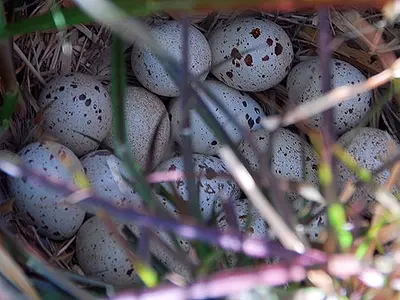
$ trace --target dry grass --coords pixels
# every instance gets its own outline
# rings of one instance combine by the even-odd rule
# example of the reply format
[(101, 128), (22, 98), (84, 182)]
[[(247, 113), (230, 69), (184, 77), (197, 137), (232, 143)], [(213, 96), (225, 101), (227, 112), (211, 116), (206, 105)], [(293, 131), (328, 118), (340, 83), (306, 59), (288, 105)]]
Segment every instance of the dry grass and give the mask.
[[(56, 75), (71, 72), (80, 72), (94, 75), (107, 85), (111, 77), (110, 41), (111, 33), (107, 28), (97, 25), (77, 25), (65, 31), (47, 31), (14, 38), (14, 57), (17, 76), (22, 85), (26, 108), (15, 117), (11, 124), (11, 131), (0, 139), (0, 148), (16, 151), (40, 134), (35, 117), (39, 110), (36, 100), (44, 83)], [(331, 20), (331, 28), (334, 34), (332, 45), (334, 56), (355, 65), (368, 76), (375, 75), (386, 67), (380, 63), (375, 52), (384, 53), (399, 49), (399, 28), (395, 27), (382, 30), (382, 35), (387, 44), (383, 47), (376, 47), (377, 51), (373, 50), (374, 44), (364, 35), (372, 33), (354, 24), (357, 14), (350, 12), (342, 12), (332, 11)], [(238, 11), (234, 13), (214, 13), (210, 15), (195, 14), (191, 22), (207, 36), (221, 21), (233, 18), (240, 14), (261, 14), (282, 26), (290, 35), (294, 44), (295, 56), (295, 63), (317, 54), (317, 19), (314, 13), (273, 14), (253, 11)], [(31, 224), (27, 224), (17, 213), (11, 212), (0, 223), (1, 225), (12, 226), (20, 239), (30, 244), (53, 265), (82, 274), (74, 259), (74, 238), (63, 242), (55, 242), (39, 236)], [(289, 107), (285, 85), (283, 83), (266, 92), (252, 94), (263, 106), (267, 113), (282, 112)], [(373, 115), (369, 125), (387, 130), (399, 139), (399, 121), (400, 117), (397, 105), (390, 105)], [(363, 11), (359, 15), (371, 24), (377, 24), (382, 18), (376, 11)], [(179, 19), (179, 15), (158, 14), (146, 20), (147, 24), (165, 19)], [(42, 1), (33, 14), (43, 14), (49, 10), (48, 1)], [(384, 88), (374, 91), (374, 102), (379, 102), (384, 92)], [(388, 227), (382, 233), (382, 240), (391, 240), (390, 235), (393, 231)], [(128, 84), (139, 84), (128, 67)], [(130, 59), (129, 45), (126, 45), (128, 63)], [(9, 208), (5, 211), (0, 209), (0, 213), (9, 212)], [(3, 203), (8, 197), (2, 197)]]

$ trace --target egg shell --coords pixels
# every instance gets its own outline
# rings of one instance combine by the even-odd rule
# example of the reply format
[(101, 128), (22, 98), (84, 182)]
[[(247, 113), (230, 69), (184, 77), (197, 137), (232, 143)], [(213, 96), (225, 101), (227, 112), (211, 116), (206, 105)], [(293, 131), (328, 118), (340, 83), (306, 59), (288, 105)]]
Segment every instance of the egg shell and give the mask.
[[(294, 181), (304, 181), (315, 185), (319, 185), (317, 160), (314, 150), (308, 142), (302, 139), (299, 135), (294, 133), (287, 129), (281, 128), (276, 132), (274, 140), (274, 145), (272, 153), (272, 169), (277, 176)], [(242, 154), (253, 170), (260, 170), (260, 162), (249, 142), (244, 140), (240, 144), (238, 149)], [(252, 132), (252, 139), (257, 151), (265, 154), (270, 144), (270, 133), (263, 129)], [(299, 212), (303, 210), (309, 201), (306, 200), (296, 193), (288, 191), (287, 195), (293, 206), (295, 212)], [(315, 216), (309, 227), (310, 237), (314, 236), (314, 241), (320, 230), (321, 221), (317, 214), (322, 206), (317, 206), (312, 212)], [(303, 156), (304, 154), (305, 171), (303, 172)], [(303, 173), (305, 176), (303, 180)]]
[[(240, 195), (240, 189), (236, 182), (232, 179), (226, 177), (230, 175), (221, 159), (215, 157), (198, 154), (193, 155), (194, 170), (196, 175), (200, 174), (203, 176), (197, 177), (199, 189), (200, 208), (203, 219), (208, 220), (211, 218), (215, 205), (215, 212), (218, 213), (221, 208), (220, 197), (237, 199)], [(157, 167), (156, 171), (174, 171), (176, 170), (183, 171), (184, 167), (183, 156), (177, 156), (162, 163)], [(175, 188), (179, 196), (185, 201), (189, 201), (187, 189), (187, 181), (183, 179), (173, 182)], [(161, 183), (168, 192), (172, 192), (169, 184), (165, 183)], [(219, 176), (220, 174), (224, 176)]]
[[(219, 100), (238, 122), (242, 127), (248, 131), (261, 128), (260, 122), (265, 115), (260, 105), (252, 98), (248, 94), (233, 89), (216, 80), (206, 80), (204, 84)], [(198, 113), (194, 110), (194, 106), (190, 107), (192, 142), (192, 147), (194, 152), (204, 154), (213, 155), (217, 154), (220, 147), (220, 142)], [(199, 95), (219, 123), (220, 123), (234, 143), (238, 144), (241, 139), (241, 135), (240, 128), (234, 125), (232, 121), (204, 92), (199, 91)], [(182, 122), (181, 101), (178, 97), (171, 101), (169, 108), (171, 123), (171, 132), (173, 139), (182, 145)]]
[[(234, 210), (237, 218), (237, 222), (240, 231), (246, 231), (249, 236), (256, 238), (269, 238), (269, 234), (268, 227), (256, 208), (255, 209), (252, 205), (249, 213), (249, 201), (246, 199), (236, 199), (233, 204)], [(225, 212), (223, 212), (218, 216), (217, 223), (219, 228), (223, 231), (227, 230), (229, 226)], [(250, 220), (249, 227), (246, 226)]]
[(217, 78), (226, 84), (238, 90), (255, 92), (266, 90), (273, 87), (282, 81), (289, 72), (294, 55), (292, 43), (289, 37), (283, 29), (275, 23), (266, 19), (259, 17), (240, 17), (232, 21), (228, 20), (221, 26), (214, 29), (209, 39), (212, 55), (212, 74)]
[[(10, 193), (15, 200), (15, 204), (19, 211), (23, 212), (34, 225), (39, 233), (51, 239), (58, 240), (68, 239), (76, 233), (83, 221), (85, 216), (85, 211), (77, 206), (64, 203), (65, 194), (55, 191), (40, 183), (32, 183), (26, 179), (14, 178), (9, 177), (8, 181)], [(84, 173), (84, 171), (80, 162), (73, 152), (64, 146), (57, 143), (51, 142), (42, 143), (34, 142), (22, 148), (18, 154), (21, 160), (26, 166), (54, 179), (76, 185), (72, 174), (64, 165), (64, 163), (70, 163), (74, 170)]]
[[(315, 99), (322, 95), (322, 77), (320, 67), (319, 58), (314, 58), (298, 63), (290, 72), (287, 81), (287, 85), (289, 100), (297, 104), (305, 103)], [(334, 117), (333, 124), (338, 134), (342, 134), (356, 126), (369, 110), (371, 105), (371, 92), (367, 91), (335, 106)], [(365, 76), (355, 67), (348, 63), (337, 59), (333, 59), (331, 71), (331, 87), (335, 88), (347, 85), (354, 85), (366, 80)], [(313, 127), (318, 129), (322, 124), (322, 115), (318, 114), (308, 120), (308, 124)]]
[[(179, 219), (180, 217), (178, 210), (175, 207), (168, 199), (163, 196), (158, 194), (155, 194), (155, 196), (158, 200), (164, 207), (165, 209), (171, 213), (174, 218)], [(191, 247), (188, 241), (179, 237), (177, 237), (177, 239), (180, 245), (180, 247), (183, 251), (188, 252), (191, 248)], [(162, 231), (162, 228), (158, 228), (159, 231)]]
[[(123, 179), (129, 177), (124, 169), (122, 162), (109, 151), (107, 150), (97, 150), (88, 154), (81, 158), (81, 162), (89, 182), (96, 193), (108, 200), (113, 204), (120, 207), (125, 207), (125, 206), (137, 208), (142, 207), (142, 201), (140, 195)], [(88, 208), (87, 212), (94, 214), (97, 213), (93, 210)]]
[[(281, 128), (276, 133), (274, 139), (274, 145), (272, 155), (272, 169), (277, 175), (290, 180), (298, 181), (303, 180), (303, 165), (302, 160), (304, 147), (305, 175), (304, 180), (310, 183), (318, 184), (317, 165), (317, 160), (313, 149), (308, 142), (304, 140), (298, 135), (287, 129)], [(251, 136), (256, 149), (254, 149), (260, 153), (266, 153), (270, 142), (270, 135), (268, 131), (264, 129), (262, 129), (252, 132)], [(249, 142), (244, 140), (239, 144), (238, 149), (243, 155), (253, 170), (260, 170), (260, 162)]]
[[(182, 276), (187, 279), (192, 277), (190, 269), (176, 257), (176, 256), (181, 257), (178, 253), (175, 253), (175, 256), (174, 255), (170, 253), (170, 250), (165, 249), (165, 247), (169, 247), (173, 251), (177, 250), (173, 240), (159, 227), (156, 227), (153, 231), (156, 235), (158, 239), (152, 239), (149, 244), (150, 253), (160, 260), (161, 263), (173, 272), (178, 274)], [(142, 236), (142, 232), (138, 226), (134, 224), (127, 225), (134, 234), (140, 238)], [(161, 245), (162, 242), (165, 245)], [(181, 255), (183, 255), (181, 251)]]
[(102, 141), (110, 130), (112, 125), (112, 108), (109, 95), (100, 82), (91, 76), (79, 73), (70, 73), (70, 74), (58, 76), (48, 82), (41, 92), (38, 101), (39, 106), (42, 108), (48, 107), (43, 111), (43, 126), (44, 130), (57, 138), (59, 142), (65, 145), (73, 151), (78, 157), (96, 149), (98, 145), (95, 141), (80, 134), (80, 132), (98, 141)]
[[(268, 240), (272, 240), (273, 239), (269, 232), (268, 227), (264, 220), (260, 215), (256, 208), (255, 209), (252, 205), (249, 213), (249, 201), (246, 199), (235, 199), (233, 205), (234, 211), (236, 215), (237, 219), (236, 220), (239, 230), (246, 233), (250, 237)], [(219, 229), (223, 232), (227, 231), (230, 226), (228, 223), (226, 213), (224, 212), (218, 216), (217, 221), (217, 225)], [(238, 261), (237, 257), (233, 251), (227, 251), (226, 255), (227, 259), (229, 265), (232, 266), (236, 265)]]
[(118, 240), (115, 236), (114, 232), (110, 232), (108, 228), (99, 217), (95, 216), (86, 221), (79, 230), (76, 239), (76, 257), (79, 265), (86, 276), (102, 280), (107, 283), (115, 285), (119, 287), (131, 287), (135, 284), (139, 284), (140, 280), (125, 249), (120, 244)]
[[(179, 96), (180, 92), (179, 88), (147, 45), (145, 45), (140, 42), (136, 42), (133, 46), (131, 60), (134, 74), (141, 84), (149, 90), (161, 96), (174, 97)], [(211, 67), (211, 52), (209, 44), (203, 34), (190, 24), (189, 31), (188, 53), (189, 55), (189, 71), (200, 80), (204, 80), (207, 76)], [(175, 21), (166, 21), (161, 24), (155, 24), (151, 26), (150, 33), (154, 40), (165, 53), (177, 60), (181, 62), (183, 45), (182, 38), (182, 23)]]
[[(337, 143), (343, 147), (355, 160), (359, 167), (365, 168), (371, 171), (375, 170), (381, 167), (384, 162), (392, 158), (399, 149), (399, 144), (385, 131), (379, 129), (368, 127), (358, 128), (349, 131), (338, 139)], [(373, 188), (367, 185), (363, 185), (357, 188), (350, 201), (361, 200), (365, 200), (368, 205), (374, 201), (375, 197)], [(341, 163), (338, 163), (339, 175), (339, 184), (343, 189), (347, 181), (357, 182), (357, 177)], [(374, 177), (376, 182), (380, 184), (386, 183), (390, 176), (390, 170), (384, 170)]]
[[(128, 144), (136, 160), (143, 170), (147, 167), (148, 160), (151, 159), (153, 168), (157, 166), (165, 154), (168, 150), (170, 135), (170, 122), (166, 108), (159, 97), (143, 88), (130, 86), (126, 89), (125, 114)], [(105, 138), (104, 143), (113, 149), (114, 143), (114, 134), (112, 129)], [(156, 137), (153, 150), (151, 149), (154, 133)]]

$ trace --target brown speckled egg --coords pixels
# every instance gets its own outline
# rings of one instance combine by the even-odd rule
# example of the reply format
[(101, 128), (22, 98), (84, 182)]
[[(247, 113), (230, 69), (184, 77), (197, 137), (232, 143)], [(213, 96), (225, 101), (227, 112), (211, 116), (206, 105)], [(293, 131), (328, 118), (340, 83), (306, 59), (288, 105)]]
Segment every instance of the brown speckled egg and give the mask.
[[(143, 169), (145, 168), (149, 159), (151, 159), (153, 168), (157, 166), (167, 151), (170, 135), (170, 122), (166, 108), (159, 97), (143, 88), (130, 86), (126, 90), (125, 115), (128, 143), (136, 160)], [(105, 138), (104, 143), (110, 147), (113, 147), (113, 131), (111, 130)], [(156, 138), (154, 145), (154, 149), (149, 149), (152, 145), (152, 139), (155, 134)]]
[[(371, 171), (375, 170), (382, 166), (384, 162), (392, 158), (399, 149), (399, 145), (395, 141), (387, 132), (379, 129), (368, 127), (355, 129), (348, 132), (339, 138), (337, 142), (341, 146), (352, 155), (360, 167), (365, 168)], [(367, 204), (371, 204), (375, 198), (374, 191), (370, 186), (363, 185), (357, 189), (350, 201), (360, 200), (362, 201), (366, 201)], [(341, 187), (343, 188), (348, 180), (354, 182), (358, 179), (350, 170), (341, 163), (339, 163), (339, 182)], [(379, 173), (375, 178), (376, 182), (383, 185), (388, 179), (390, 175), (390, 170), (386, 170)]]
[[(288, 76), (287, 83), (288, 95), (290, 100), (297, 104), (305, 103), (309, 101), (313, 100), (322, 95), (322, 77), (318, 58), (313, 58), (299, 63), (291, 70)], [(338, 133), (341, 134), (351, 129), (358, 124), (370, 109), (372, 93), (367, 91), (335, 106), (335, 111), (333, 124)], [(332, 59), (331, 84), (332, 88), (336, 88), (341, 86), (358, 84), (366, 80), (365, 76), (357, 68), (346, 62), (336, 59)], [(309, 119), (308, 124), (316, 128), (322, 125), (322, 115), (320, 114)]]
[[(86, 221), (79, 230), (76, 239), (76, 257), (79, 265), (86, 276), (101, 280), (105, 282), (123, 288), (130, 287), (141, 282), (125, 249), (120, 244), (118, 240), (99, 217), (95, 216)], [(121, 227), (117, 225), (118, 231)]]
[[(176, 97), (180, 94), (179, 86), (177, 86), (171, 77), (148, 47), (140, 42), (136, 42), (133, 46), (131, 59), (133, 72), (142, 85), (151, 91), (161, 96)], [(205, 37), (199, 30), (192, 26), (189, 26), (189, 71), (203, 81), (207, 76), (211, 67), (211, 52), (210, 47)], [(166, 53), (181, 62), (182, 52), (182, 23), (175, 21), (166, 21), (161, 24), (155, 24), (151, 26), (151, 34), (155, 41)]]
[[(125, 206), (139, 208), (142, 206), (142, 201), (140, 195), (123, 179), (129, 177), (123, 167), (121, 161), (110, 152), (106, 150), (97, 150), (90, 153), (81, 158), (81, 162), (91, 186), (96, 193), (107, 199), (113, 204), (121, 207)], [(89, 208), (88, 212), (92, 213), (96, 213)]]
[[(277, 132), (275, 136), (272, 157), (272, 171), (277, 175), (286, 179), (297, 181), (303, 181), (303, 173), (305, 174), (304, 181), (316, 185), (319, 183), (317, 161), (315, 153), (310, 144), (299, 136), (287, 129), (281, 128)], [(242, 141), (238, 148), (253, 170), (258, 170), (263, 166), (260, 166), (260, 162), (256, 156), (253, 149), (247, 141)], [(270, 135), (267, 130), (261, 129), (252, 133), (252, 137), (257, 151), (265, 154), (269, 146), (269, 139)], [(318, 206), (313, 212), (313, 216), (316, 216), (308, 227), (308, 235), (311, 240), (315, 240), (326, 222), (326, 216), (317, 217), (316, 213), (322, 207)], [(293, 203), (294, 212), (299, 212), (304, 209), (308, 202), (295, 192), (287, 192), (288, 199)], [(304, 157), (305, 169), (304, 171), (302, 158), (303, 154), (303, 146), (304, 148)]]
[[(203, 83), (219, 100), (242, 127), (248, 131), (261, 128), (260, 122), (265, 115), (260, 105), (246, 93), (238, 91), (216, 80), (207, 80)], [(220, 142), (198, 113), (191, 106), (191, 119), (192, 145), (194, 152), (203, 154), (216, 155), (220, 147)], [(232, 123), (231, 119), (203, 92), (199, 91), (200, 96), (215, 118), (224, 128), (226, 132), (234, 143), (239, 143), (241, 138), (241, 132), (239, 127)], [(171, 133), (175, 141), (182, 146), (182, 116), (181, 103), (180, 99), (176, 98), (170, 102), (169, 110), (171, 121)]]
[(112, 125), (112, 107), (109, 95), (100, 82), (91, 76), (79, 73), (73, 73), (56, 77), (46, 84), (39, 97), (38, 102), (42, 109), (46, 108), (43, 114), (43, 126), (46, 131), (58, 139), (59, 142), (65, 145), (73, 151), (78, 157), (96, 149), (98, 145), (95, 141), (79, 133), (82, 133), (98, 141), (102, 141), (110, 130)]
[[(79, 228), (83, 221), (85, 215), (85, 211), (75, 205), (64, 203), (65, 194), (52, 190), (40, 183), (32, 183), (26, 179), (14, 178), (9, 177), (9, 185), (10, 193), (15, 200), (15, 203), (19, 211), (25, 213), (28, 218), (35, 226), (40, 234), (55, 240), (60, 240), (67, 239), (73, 236)], [(64, 162), (70, 164), (74, 169), (84, 173), (83, 168), (79, 160), (72, 151), (62, 145), (52, 142), (41, 143), (35, 142), (24, 147), (18, 154), (23, 163), (28, 167), (38, 171), (45, 175), (55, 179), (72, 184), (75, 184), (74, 178), (70, 171), (64, 166)]]
[[(249, 213), (249, 203), (247, 199), (236, 199), (233, 204), (237, 219), (237, 223), (240, 231), (246, 231), (249, 236), (257, 238), (268, 238), (269, 234), (268, 227), (264, 220), (259, 213), (257, 209), (251, 206), (251, 210)], [(222, 213), (217, 220), (219, 228), (224, 231), (226, 230), (228, 226), (227, 217), (225, 213)], [(247, 226), (248, 222), (249, 224), (248, 228)]]
[[(277, 131), (275, 136), (272, 160), (272, 169), (277, 175), (290, 180), (301, 180), (303, 177), (303, 172), (304, 170), (306, 181), (314, 184), (318, 182), (317, 167), (317, 160), (313, 148), (306, 141), (302, 140), (300, 136), (287, 129), (282, 128)], [(265, 153), (269, 145), (269, 132), (261, 128), (260, 130), (254, 131), (251, 136), (257, 149), (255, 149), (261, 153)], [(246, 141), (242, 141), (238, 148), (253, 169), (257, 170), (261, 168), (260, 163), (249, 143)], [(303, 154), (302, 147), (304, 147), (305, 163), (306, 168), (303, 170), (302, 157)]]
[[(220, 197), (237, 199), (240, 195), (240, 189), (237, 183), (230, 177), (223, 161), (215, 157), (198, 154), (194, 154), (193, 157), (194, 167), (196, 175), (202, 175), (197, 177), (199, 188), (200, 207), (202, 215), (205, 220), (209, 220), (211, 218), (213, 211), (218, 213), (221, 208)], [(184, 170), (183, 156), (177, 156), (163, 162), (157, 167), (156, 171), (173, 171), (177, 170), (182, 171)], [(187, 189), (187, 183), (184, 178), (173, 183), (180, 197), (185, 201), (189, 201)], [(167, 191), (172, 192), (168, 183), (161, 183)]]
[(213, 59), (211, 72), (217, 78), (226, 84), (236, 89), (244, 91), (261, 91), (266, 90), (276, 85), (282, 81), (289, 72), (294, 55), (293, 50), (292, 43), (285, 31), (279, 26), (273, 22), (260, 17), (239, 17), (233, 21), (229, 20), (225, 21), (222, 25), (214, 29), (209, 39)]

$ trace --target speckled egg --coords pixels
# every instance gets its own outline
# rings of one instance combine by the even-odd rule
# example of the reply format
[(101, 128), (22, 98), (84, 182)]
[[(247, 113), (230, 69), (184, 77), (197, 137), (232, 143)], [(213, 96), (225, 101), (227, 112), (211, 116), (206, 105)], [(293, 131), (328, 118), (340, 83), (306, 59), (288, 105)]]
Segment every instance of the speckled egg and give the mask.
[[(310, 144), (304, 140), (298, 135), (287, 129), (281, 128), (276, 133), (274, 141), (274, 145), (272, 155), (272, 169), (278, 176), (295, 181), (303, 181), (317, 185), (319, 184), (317, 169), (318, 171), (316, 155)], [(239, 145), (238, 149), (243, 155), (249, 164), (249, 166), (255, 170), (259, 170), (261, 166), (258, 158), (255, 154), (253, 149), (247, 141), (242, 141)], [(261, 129), (252, 133), (253, 142), (258, 152), (265, 154), (269, 146), (269, 135), (268, 131)], [(295, 212), (302, 211), (309, 202), (296, 193), (288, 191), (287, 195), (290, 201), (292, 201)], [(315, 218), (308, 227), (310, 238), (314, 236), (314, 241), (318, 234), (321, 229), (322, 224), (320, 218)], [(314, 215), (320, 209), (320, 205), (313, 212)], [(303, 154), (304, 156), (305, 170), (303, 171)], [(305, 176), (303, 180), (303, 172)]]
[[(152, 239), (149, 244), (150, 253), (160, 260), (160, 262), (170, 270), (182, 276), (187, 279), (189, 279), (192, 277), (190, 268), (179, 259), (176, 258), (181, 256), (178, 255), (187, 255), (183, 252), (175, 252), (175, 256), (171, 251), (176, 251), (176, 246), (174, 241), (161, 228), (157, 228), (153, 231), (156, 235), (158, 239)], [(139, 227), (134, 224), (130, 224), (129, 227), (134, 234), (140, 238), (141, 236), (141, 231)], [(181, 240), (177, 240), (180, 242), (180, 246), (183, 246)]]
[[(214, 210), (217, 214), (221, 208), (220, 197), (237, 199), (240, 195), (240, 189), (237, 183), (232, 179), (231, 179), (223, 161), (216, 157), (198, 154), (193, 154), (194, 170), (197, 175), (202, 175), (197, 177), (198, 179), (200, 206), (202, 215), (205, 220), (209, 220)], [(157, 168), (156, 171), (173, 171), (177, 170), (182, 171), (184, 170), (183, 156), (178, 156), (161, 163)], [(187, 183), (184, 178), (173, 183), (179, 196), (185, 201), (189, 201), (187, 189)], [(172, 192), (169, 183), (161, 183), (167, 191)]]
[[(236, 199), (233, 204), (234, 210), (237, 218), (236, 220), (239, 230), (246, 233), (250, 237), (262, 239), (269, 241), (273, 239), (273, 237), (270, 232), (267, 225), (257, 210), (257, 209), (252, 206), (250, 207), (251, 211), (249, 213), (249, 201), (246, 199)], [(223, 212), (218, 216), (217, 221), (217, 225), (219, 229), (223, 232), (229, 229), (230, 225), (228, 223), (226, 214)], [(236, 265), (238, 260), (237, 257), (233, 251), (226, 252), (228, 264), (232, 266)]]
[(107, 283), (115, 285), (119, 287), (130, 287), (140, 282), (140, 280), (125, 249), (120, 244), (114, 233), (110, 231), (100, 218), (96, 216), (86, 221), (79, 230), (76, 239), (76, 257), (79, 265), (86, 276), (102, 280)]
[[(160, 62), (147, 46), (137, 41), (133, 46), (131, 59), (133, 72), (142, 85), (151, 91), (161, 96), (174, 97), (179, 96), (180, 92), (179, 88), (164, 68)], [(197, 76), (199, 80), (204, 80), (207, 76), (211, 67), (211, 52), (210, 47), (205, 37), (199, 30), (192, 26), (189, 26), (189, 70), (193, 75)], [(151, 28), (151, 34), (155, 42), (169, 55), (181, 62), (183, 44), (182, 39), (182, 23), (175, 21), (166, 21), (161, 24), (154, 24)]]
[[(245, 129), (250, 130), (255, 130), (261, 128), (260, 121), (265, 115), (260, 105), (252, 98), (243, 92), (235, 90), (216, 80), (206, 80), (204, 84), (220, 101), (220, 102)], [(220, 143), (212, 131), (193, 107), (191, 107), (191, 119), (192, 141), (193, 151), (199, 153), (213, 155), (217, 154), (220, 146)], [(199, 95), (217, 120), (224, 128), (226, 132), (234, 143), (239, 143), (241, 139), (241, 135), (240, 128), (234, 125), (229, 117), (221, 111), (217, 105), (203, 92), (199, 90)], [(171, 101), (169, 108), (171, 123), (171, 134), (175, 141), (182, 145), (182, 132), (181, 127), (182, 123), (181, 102), (179, 98), (176, 98)]]
[[(65, 195), (59, 192), (52, 190), (40, 183), (32, 183), (25, 179), (13, 178), (9, 177), (9, 187), (10, 193), (15, 200), (16, 207), (34, 224), (40, 234), (55, 240), (61, 240), (69, 238), (73, 236), (79, 228), (83, 221), (85, 215), (85, 211), (75, 205), (71, 205), (64, 202)], [(62, 145), (52, 142), (47, 142), (43, 143), (35, 142), (24, 147), (18, 154), (22, 162), (28, 167), (34, 169), (43, 174), (52, 178), (73, 184), (75, 184), (73, 175), (63, 164), (70, 164), (71, 168), (84, 173), (83, 168), (79, 160), (72, 151)]]
[[(272, 167), (274, 172), (279, 176), (292, 180), (302, 180), (303, 176), (303, 165), (302, 160), (304, 147), (305, 175), (305, 179), (307, 182), (314, 183), (318, 183), (317, 170), (317, 162), (315, 153), (311, 146), (298, 135), (287, 129), (282, 128), (277, 131), (275, 136), (272, 160)], [(247, 141), (242, 141), (238, 148), (248, 162), (251, 168), (257, 170), (261, 167), (260, 162), (256, 156), (253, 149)], [(269, 145), (269, 134), (267, 130), (261, 129), (252, 133), (253, 142), (257, 148), (256, 150), (261, 153), (265, 153)]]
[[(399, 146), (395, 140), (385, 131), (379, 129), (368, 127), (355, 129), (348, 132), (338, 139), (337, 143), (352, 155), (360, 167), (365, 168), (372, 171), (382, 166), (384, 162), (392, 158), (398, 150)], [(350, 201), (360, 200), (364, 200), (370, 205), (375, 198), (373, 189), (371, 187), (363, 185), (357, 189)], [(355, 182), (358, 178), (341, 163), (338, 164), (339, 172), (339, 182), (341, 187), (343, 188), (347, 181)], [(390, 175), (390, 170), (386, 170), (376, 175), (375, 180), (380, 184), (384, 184), (388, 179)]]
[[(287, 81), (287, 85), (289, 100), (297, 104), (307, 102), (313, 100), (322, 94), (322, 77), (318, 58), (314, 58), (299, 63), (289, 73)], [(341, 134), (356, 126), (366, 114), (370, 108), (371, 102), (371, 92), (367, 91), (352, 98), (342, 103), (335, 106), (334, 125), (338, 133)], [(346, 85), (354, 85), (366, 80), (365, 76), (356, 68), (348, 63), (337, 59), (333, 59), (331, 73), (331, 87), (334, 88)], [(322, 125), (322, 115), (320, 114), (309, 119), (308, 124), (316, 128)]]
[[(126, 206), (138, 208), (142, 207), (142, 201), (140, 195), (123, 179), (129, 177), (123, 167), (123, 165), (120, 160), (107, 150), (97, 150), (90, 153), (81, 158), (81, 162), (90, 183), (95, 192), (107, 199), (113, 204), (121, 207)], [(95, 214), (95, 211), (89, 209), (88, 212)]]
[(39, 97), (38, 103), (43, 110), (46, 107), (43, 114), (43, 126), (46, 131), (56, 137), (63, 144), (70, 148), (77, 156), (81, 156), (97, 148), (97, 143), (91, 139), (80, 134), (80, 132), (98, 141), (103, 140), (112, 127), (112, 108), (109, 95), (100, 82), (91, 76), (79, 73), (72, 73), (56, 77), (46, 84)]
[[(237, 223), (240, 231), (246, 231), (251, 237), (258, 238), (269, 238), (269, 234), (268, 227), (264, 220), (259, 213), (257, 209), (251, 206), (251, 210), (249, 213), (249, 203), (247, 199), (238, 199), (234, 201), (234, 208), (237, 219)], [(224, 231), (229, 227), (226, 214), (222, 213), (217, 219), (217, 223), (219, 228)], [(246, 225), (249, 223), (249, 226)]]
[[(165, 209), (171, 213), (172, 217), (176, 218), (174, 219), (179, 219), (181, 216), (178, 211), (176, 207), (168, 200), (164, 196), (157, 194), (155, 194), (156, 199), (163, 205)], [(188, 252), (190, 249), (190, 243), (186, 240), (179, 237), (177, 237), (178, 242), (180, 247), (183, 251)], [(160, 231), (162, 231), (162, 228), (156, 228)]]
[(244, 91), (261, 91), (266, 90), (280, 83), (286, 76), (290, 69), (294, 54), (291, 40), (284, 30), (279, 26), (273, 22), (261, 17), (239, 17), (233, 21), (228, 20), (213, 31), (209, 39), (213, 59), (211, 72), (217, 78), (226, 84), (236, 89)]
[[(170, 122), (166, 108), (159, 97), (143, 88), (130, 86), (126, 89), (125, 116), (128, 142), (131, 149), (136, 160), (143, 169), (146, 168), (148, 160), (151, 159), (153, 167), (157, 166), (167, 151), (170, 135)], [(112, 148), (113, 146), (113, 130), (111, 130), (105, 138), (104, 143)], [(154, 149), (151, 149), (154, 135), (156, 135)]]

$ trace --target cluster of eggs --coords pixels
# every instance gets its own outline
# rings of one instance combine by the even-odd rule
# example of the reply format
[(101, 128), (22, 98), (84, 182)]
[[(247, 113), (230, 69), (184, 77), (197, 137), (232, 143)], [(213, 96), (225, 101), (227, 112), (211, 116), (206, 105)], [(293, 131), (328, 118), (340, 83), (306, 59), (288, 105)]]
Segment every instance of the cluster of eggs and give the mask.
[[(263, 91), (278, 85), (288, 74), (287, 85), (290, 100), (297, 103), (309, 101), (321, 94), (320, 83), (321, 79), (317, 58), (303, 61), (291, 69), (294, 53), (290, 38), (280, 26), (264, 18), (252, 17), (239, 17), (235, 21), (224, 23), (214, 29), (208, 40), (192, 25), (189, 29), (189, 69), (223, 105), (223, 110), (202, 90), (198, 94), (255, 171), (263, 167), (254, 151), (265, 152), (271, 140), (269, 133), (261, 128), (261, 119), (265, 116), (262, 108), (247, 92)], [(45, 131), (57, 138), (57, 142), (36, 142), (28, 145), (19, 152), (20, 158), (26, 163), (50, 176), (73, 183), (75, 179), (68, 170), (85, 172), (93, 189), (117, 206), (143, 208), (143, 201), (135, 190), (125, 182), (127, 175), (119, 159), (107, 150), (98, 150), (98, 141), (114, 148), (114, 132), (112, 126), (112, 107), (109, 95), (100, 82), (88, 75), (74, 73), (53, 78), (44, 88), (38, 101), (43, 110), (42, 124)], [(9, 179), (10, 190), (15, 198), (17, 207), (28, 216), (41, 234), (56, 240), (67, 239), (77, 233), (76, 246), (76, 258), (86, 275), (96, 277), (113, 284), (125, 286), (138, 282), (138, 277), (125, 250), (119, 245), (117, 237), (96, 216), (84, 221), (85, 216), (96, 212), (63, 202), (65, 195), (31, 184), (24, 179)], [(138, 42), (133, 45), (131, 61), (133, 72), (143, 87), (126, 87), (125, 115), (128, 145), (143, 170), (150, 162), (156, 171), (184, 170), (183, 156), (166, 157), (170, 140), (182, 145), (181, 98), (179, 88), (152, 51), (144, 44)], [(219, 214), (218, 227), (225, 231), (229, 223), (221, 209), (221, 199), (233, 199), (240, 229), (260, 238), (271, 238), (266, 224), (255, 211), (251, 211), (246, 199), (242, 199), (240, 187), (229, 175), (223, 161), (216, 157), (221, 143), (194, 109), (192, 100), (190, 108), (195, 172), (201, 175), (198, 180), (201, 215), (207, 221), (214, 213)], [(278, 176), (297, 181), (303, 180), (318, 185), (316, 154), (306, 140), (287, 129), (281, 129), (275, 134), (272, 156), (272, 170)], [(370, 106), (371, 94), (366, 92), (336, 107), (335, 124), (337, 131), (341, 134), (353, 128), (364, 117)], [(384, 152), (383, 140), (388, 141), (389, 137), (377, 129), (364, 128), (346, 148), (362, 163)], [(160, 47), (173, 57), (180, 61), (182, 52), (181, 23), (174, 21), (152, 25), (151, 34)], [(331, 75), (333, 87), (360, 82), (365, 79), (361, 72), (349, 64), (335, 59)], [(191, 271), (176, 262), (169, 252), (160, 251), (158, 247), (152, 247), (152, 254), (169, 267), (186, 277)], [(186, 179), (181, 179), (172, 185), (182, 200), (189, 201)], [(287, 195), (293, 201), (295, 211), (304, 208), (304, 199), (293, 192)], [(253, 149), (249, 143), (241, 140), (243, 130), (251, 131), (257, 149)], [(160, 195), (154, 195), (177, 219), (176, 208)], [(173, 242), (159, 229), (158, 236), (173, 248)], [(318, 216), (311, 225), (320, 228), (326, 221)], [(319, 115), (308, 122), (313, 127), (321, 126)], [(342, 167), (341, 171), (343, 182), (352, 176)], [(184, 240), (180, 251), (189, 251), (189, 246)], [(160, 96), (171, 98), (167, 108)], [(372, 164), (364, 167), (377, 167), (380, 163), (377, 158)], [(172, 192), (170, 183), (162, 183), (166, 190)], [(253, 220), (245, 227), (248, 214)], [(317, 230), (309, 238), (318, 238)], [(236, 119), (233, 123), (226, 111)], [(131, 229), (139, 234), (133, 223)], [(210, 72), (216, 79), (207, 78)]]

